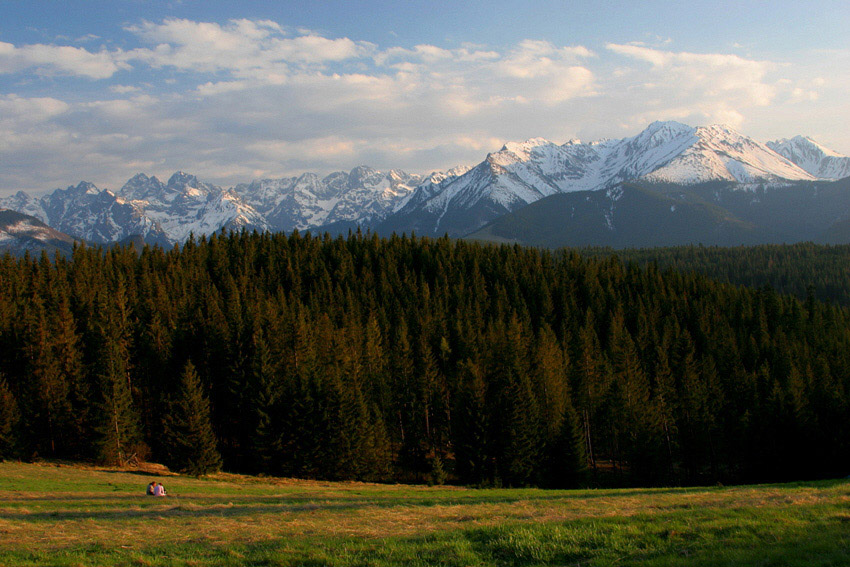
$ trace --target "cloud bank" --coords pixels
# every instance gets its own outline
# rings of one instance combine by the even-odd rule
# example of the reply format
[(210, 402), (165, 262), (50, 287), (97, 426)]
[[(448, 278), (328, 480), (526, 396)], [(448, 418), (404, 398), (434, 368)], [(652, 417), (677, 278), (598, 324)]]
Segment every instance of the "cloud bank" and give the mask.
[[(421, 173), (477, 161), (505, 141), (541, 136), (560, 141), (576, 136), (620, 136), (632, 134), (654, 119), (676, 119), (695, 124), (724, 122), (753, 135), (753, 116), (763, 116), (766, 110), (789, 116), (816, 103), (831, 84), (796, 66), (724, 53), (690, 53), (640, 44), (606, 43), (597, 52), (584, 45), (557, 45), (541, 39), (527, 39), (511, 46), (462, 45), (449, 48), (435, 45), (386, 46), (287, 27), (274, 21), (241, 19), (221, 23), (168, 19), (159, 22), (143, 21), (123, 28), (129, 47), (90, 49), (65, 45), (16, 45), (0, 42), (0, 75), (12, 79), (0, 101), (0, 192), (44, 190), (86, 179), (113, 188), (138, 171), (164, 175), (180, 168), (226, 186), (255, 178), (348, 168), (364, 163), (383, 168), (398, 167)], [(22, 90), (14, 85), (29, 81), (37, 84)]]

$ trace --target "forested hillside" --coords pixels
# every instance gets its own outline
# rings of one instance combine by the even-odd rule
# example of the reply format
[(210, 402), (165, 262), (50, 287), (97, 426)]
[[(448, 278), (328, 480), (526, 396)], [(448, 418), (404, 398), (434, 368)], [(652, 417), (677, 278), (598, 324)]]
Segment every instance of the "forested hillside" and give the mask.
[(602, 248), (591, 248), (582, 250), (583, 255), (594, 258), (603, 258), (616, 255), (626, 262), (636, 262), (641, 265), (656, 263), (659, 267), (682, 271), (693, 271), (707, 275), (716, 280), (757, 288), (768, 286), (781, 293), (792, 294), (804, 300), (811, 295), (816, 299), (846, 306), (850, 305), (850, 245), (822, 245), (811, 243), (800, 243), (787, 245), (765, 245), (744, 247), (688, 246), (665, 248), (652, 248), (617, 250)]
[(137, 456), (193, 472), (226, 470), (333, 479), (458, 481), (473, 484), (567, 486), (604, 480), (635, 484), (728, 482), (822, 477), (850, 472), (850, 330), (847, 311), (826, 304), (717, 283), (704, 276), (623, 265), (618, 259), (587, 259), (580, 255), (455, 241), (354, 235), (347, 239), (243, 233), (188, 241), (182, 249), (77, 249), (71, 259), (1, 259), (0, 267), (0, 455), (81, 458), (117, 462)]

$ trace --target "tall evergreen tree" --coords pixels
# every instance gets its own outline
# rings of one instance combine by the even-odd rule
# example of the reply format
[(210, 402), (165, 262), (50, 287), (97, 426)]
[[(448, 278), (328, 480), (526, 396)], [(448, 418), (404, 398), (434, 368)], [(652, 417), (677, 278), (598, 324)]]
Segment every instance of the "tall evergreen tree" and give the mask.
[(20, 418), (17, 404), (15, 399), (8, 387), (4, 379), (0, 376), (0, 460), (12, 457), (16, 455), (18, 433), (17, 428)]
[(461, 385), (454, 414), (458, 417), (454, 420), (453, 443), (457, 472), (460, 479), (467, 484), (480, 484), (491, 479), (492, 472), (490, 464), (491, 456), (491, 441), (489, 437), (490, 427), (487, 409), (487, 388), (485, 378), (479, 365), (469, 360), (462, 362), (460, 373)]
[(587, 471), (587, 459), (585, 451), (585, 445), (584, 432), (578, 415), (570, 402), (566, 399), (564, 414), (558, 435), (555, 439), (550, 450), (548, 481), (549, 485), (556, 488), (575, 488), (581, 486), (586, 479)]
[(123, 314), (103, 305), (104, 298), (101, 294), (100, 298), (103, 320), (100, 326), (99, 348), (97, 362), (100, 394), (98, 434), (98, 456), (101, 461), (111, 464), (123, 465), (135, 459), (144, 459), (147, 455), (147, 446), (143, 443), (140, 418), (132, 397), (129, 361), (129, 347), (125, 327)]
[(164, 427), (170, 458), (169, 466), (178, 470), (198, 476), (220, 471), (222, 463), (221, 456), (218, 451), (216, 438), (212, 426), (209, 402), (194, 366), (190, 361), (185, 365), (180, 382), (180, 389), (175, 400), (171, 404), (171, 410), (165, 419)]
[(145, 452), (141, 434), (139, 416), (134, 406), (127, 378), (127, 371), (123, 355), (118, 342), (111, 342), (104, 346), (100, 384), (101, 399), (98, 431), (100, 435), (98, 456), (104, 463), (123, 465), (135, 459), (144, 458)]

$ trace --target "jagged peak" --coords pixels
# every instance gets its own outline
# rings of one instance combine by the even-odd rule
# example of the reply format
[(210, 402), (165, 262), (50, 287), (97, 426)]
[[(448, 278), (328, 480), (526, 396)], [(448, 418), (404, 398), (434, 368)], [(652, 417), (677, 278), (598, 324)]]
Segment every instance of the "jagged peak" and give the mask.
[(312, 172), (306, 172), (302, 174), (297, 178), (296, 184), (301, 184), (305, 182), (314, 183), (318, 182), (319, 178), (317, 174)]
[(713, 124), (711, 125), (701, 126), (696, 128), (695, 130), (698, 135), (717, 137), (716, 136), (745, 138), (750, 139), (749, 137), (745, 136), (727, 124)]
[(85, 195), (96, 195), (101, 193), (101, 190), (94, 184), (90, 182), (86, 181), (80, 181), (76, 186), (72, 186), (68, 188), (69, 191), (76, 194)]
[(380, 172), (368, 166), (364, 165), (360, 165), (352, 169), (349, 174), (349, 185), (356, 185), (360, 183), (364, 178), (372, 176)]
[(514, 153), (527, 153), (537, 147), (549, 145), (556, 145), (546, 139), (541, 137), (534, 137), (536, 138), (531, 138), (523, 142), (506, 142), (500, 151), (506, 151)]
[(657, 132), (664, 131), (679, 133), (693, 132), (694, 127), (688, 125), (674, 120), (657, 120), (650, 123), (644, 130), (645, 133), (653, 134)]
[(182, 171), (176, 171), (169, 179), (167, 183), (167, 187), (180, 187), (188, 185), (193, 186), (197, 186), (199, 182), (196, 176)]
[(643, 131), (632, 139), (638, 141), (651, 140), (666, 140), (687, 135), (694, 135), (697, 129), (688, 125), (674, 121), (654, 121), (647, 126)]
[(358, 173), (365, 172), (371, 173), (376, 171), (375, 169), (367, 165), (358, 165), (350, 171), (349, 175), (354, 175)]
[(826, 156), (839, 158), (848, 157), (839, 153), (824, 146), (809, 136), (797, 135), (789, 140), (785, 139), (779, 140), (773, 144), (784, 145), (791, 145), (808, 147), (819, 151)]

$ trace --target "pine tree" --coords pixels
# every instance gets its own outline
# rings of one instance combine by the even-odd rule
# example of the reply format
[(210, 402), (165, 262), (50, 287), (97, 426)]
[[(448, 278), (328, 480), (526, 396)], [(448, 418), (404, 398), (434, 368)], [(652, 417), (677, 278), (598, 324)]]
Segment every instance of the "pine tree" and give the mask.
[(123, 465), (135, 459), (144, 458), (139, 454), (142, 447), (139, 417), (134, 407), (127, 378), (127, 371), (120, 345), (114, 341), (104, 346), (102, 366), (100, 377), (100, 388), (102, 397), (100, 405), (100, 423), (98, 429), (100, 436), (98, 457), (105, 463)]
[(97, 300), (98, 312), (102, 319), (97, 326), (98, 335), (97, 372), (100, 394), (98, 428), (98, 456), (100, 460), (109, 464), (123, 465), (133, 460), (146, 458), (149, 449), (143, 442), (140, 419), (132, 398), (130, 367), (130, 342), (127, 329), (126, 306), (121, 298), (119, 303), (122, 308), (114, 309), (107, 303), (105, 294), (99, 294)]
[(633, 341), (622, 320), (622, 315), (617, 315), (612, 324), (612, 361), (613, 379), (618, 386), (616, 390), (620, 399), (615, 403), (620, 410), (614, 419), (621, 454), (629, 464), (632, 477), (644, 483), (651, 474), (653, 464), (649, 449), (650, 410), (649, 403), (650, 393), (649, 382), (643, 369)]
[(573, 369), (574, 382), (573, 389), (576, 409), (579, 413), (580, 419), (584, 433), (586, 454), (592, 469), (596, 470), (598, 456), (596, 451), (598, 415), (600, 407), (610, 385), (610, 379), (599, 341), (592, 312), (588, 309), (584, 325), (579, 334), (578, 349)]
[(454, 421), (453, 444), (455, 455), (457, 473), (462, 482), (469, 484), (480, 484), (489, 479), (492, 473), (489, 469), (490, 453), (489, 423), (486, 404), (487, 395), (485, 378), (479, 365), (467, 359), (462, 363), (460, 371), (461, 387), (455, 411), (457, 417)]
[(278, 471), (280, 466), (281, 438), (277, 412), (280, 393), (271, 354), (262, 331), (258, 328), (254, 333), (251, 383), (252, 393), (249, 403), (253, 415), (254, 431), (252, 442), (254, 466), (256, 472), (270, 473)]
[(677, 399), (677, 393), (667, 353), (664, 348), (660, 347), (656, 351), (655, 380), (653, 395), (648, 413), (651, 420), (651, 428), (650, 432), (652, 448), (649, 450), (656, 461), (665, 463), (664, 467), (658, 466), (654, 467), (656, 476), (668, 481), (673, 478), (678, 449), (678, 431), (676, 417), (678, 412)]
[(540, 429), (538, 401), (533, 390), (529, 373), (526, 368), (528, 350), (526, 344), (523, 326), (515, 315), (511, 320), (501, 349), (504, 359), (497, 367), (495, 379), (497, 402), (496, 408), (499, 412), (497, 440), (498, 444), (497, 462), (501, 479), (510, 486), (526, 486), (539, 482), (543, 442), (545, 435)]
[(198, 476), (220, 471), (222, 463), (221, 456), (218, 451), (216, 438), (212, 428), (209, 402), (203, 390), (202, 384), (193, 364), (188, 361), (181, 376), (180, 389), (176, 398), (171, 404), (171, 411), (165, 420), (165, 437), (169, 445), (168, 450), (171, 456), (170, 466), (183, 472)]
[(71, 408), (68, 396), (68, 387), (56, 357), (44, 307), (41, 299), (36, 297), (33, 301), (31, 316), (26, 320), (30, 337), (28, 343), (29, 374), (32, 378), (31, 385), (35, 388), (31, 416), (32, 420), (28, 428), (34, 436), (34, 441), (39, 450), (54, 457), (65, 452), (65, 437), (71, 417)]
[(67, 442), (69, 449), (77, 456), (89, 455), (90, 451), (88, 440), (92, 434), (91, 416), (94, 410), (91, 399), (92, 388), (84, 368), (79, 335), (76, 330), (67, 295), (62, 295), (56, 319), (55, 347), (56, 357), (60, 373), (68, 387), (68, 398), (71, 408), (71, 414), (69, 420), (70, 438)]
[(8, 387), (5, 380), (0, 377), (0, 460), (15, 456), (16, 451), (17, 431), (17, 427), (20, 417), (17, 404), (15, 399)]
[(551, 447), (548, 484), (556, 488), (577, 488), (586, 480), (587, 472), (587, 459), (585, 451), (585, 445), (584, 432), (578, 415), (570, 402), (567, 399), (559, 433)]

